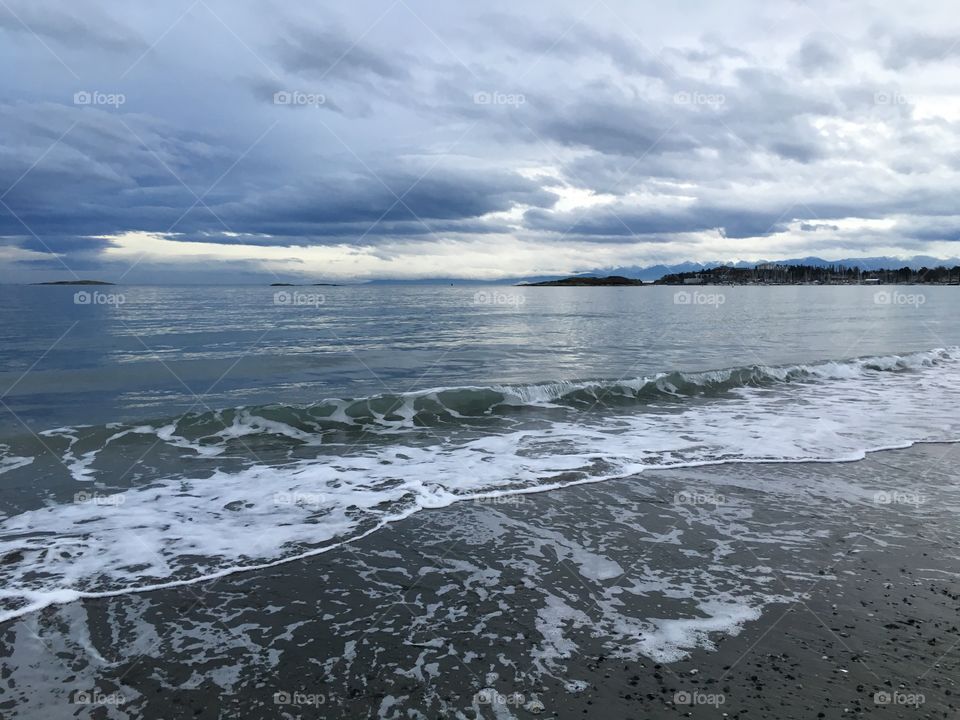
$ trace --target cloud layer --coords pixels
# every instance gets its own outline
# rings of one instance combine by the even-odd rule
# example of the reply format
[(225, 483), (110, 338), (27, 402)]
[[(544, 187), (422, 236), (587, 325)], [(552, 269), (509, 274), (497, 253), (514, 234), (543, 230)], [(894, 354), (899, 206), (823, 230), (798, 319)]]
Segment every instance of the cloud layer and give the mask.
[(0, 3), (0, 54), (7, 67), (25, 68), (0, 80), (0, 280), (50, 279), (79, 274), (129, 282), (193, 277), (218, 282), (258, 279), (456, 276), (490, 278), (686, 260), (869, 255), (955, 255), (960, 232), (960, 92), (954, 72), (960, 49), (954, 13), (931, 2), (902, 9), (878, 3), (785, 2), (759, 9), (755, 3), (692, 3), (657, 9), (623, 1), (453, 4), (433, 0), (363, 1), (329, 9), (205, 0), (120, 9), (97, 0), (49, 2), (42, 13), (28, 0)]

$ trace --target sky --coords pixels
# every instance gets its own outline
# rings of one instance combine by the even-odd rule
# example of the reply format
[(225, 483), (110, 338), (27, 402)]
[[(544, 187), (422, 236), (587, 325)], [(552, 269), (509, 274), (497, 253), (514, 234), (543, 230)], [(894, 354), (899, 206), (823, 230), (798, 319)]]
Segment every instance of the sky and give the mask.
[(928, 255), (955, 258), (960, 240), (960, 18), (952, 3), (795, 0), (655, 3), (603, 0), (454, 3), (437, 0), (355, 0), (351, 3), (197, 0), (137, 4), (88, 0), (0, 0), (0, 245), (0, 283), (94, 278), (118, 282), (283, 282), (455, 277), (485, 280), (688, 261)]

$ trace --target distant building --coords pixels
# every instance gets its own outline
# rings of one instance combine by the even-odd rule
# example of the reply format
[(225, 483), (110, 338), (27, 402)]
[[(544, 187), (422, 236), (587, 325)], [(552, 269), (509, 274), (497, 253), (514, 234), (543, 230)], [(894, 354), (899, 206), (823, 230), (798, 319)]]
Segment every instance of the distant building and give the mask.
[(703, 283), (703, 279), (700, 277), (695, 277), (691, 278), (685, 278), (683, 282), (686, 285), (698, 285)]
[(875, 284), (879, 284), (879, 278), (865, 278), (861, 281), (865, 284), (870, 285)]

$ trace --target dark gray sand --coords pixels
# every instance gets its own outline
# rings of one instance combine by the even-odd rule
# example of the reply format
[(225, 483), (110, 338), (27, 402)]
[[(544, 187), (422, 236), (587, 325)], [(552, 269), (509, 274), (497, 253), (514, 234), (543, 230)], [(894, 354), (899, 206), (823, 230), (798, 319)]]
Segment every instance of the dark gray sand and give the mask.
[(926, 445), (841, 464), (740, 464), (647, 473), (634, 478), (430, 510), (319, 557), (184, 588), (56, 606), (0, 627), (0, 715), (4, 718), (292, 718), (296, 717), (471, 718), (479, 717), (728, 718), (956, 718), (960, 680), (959, 445)]

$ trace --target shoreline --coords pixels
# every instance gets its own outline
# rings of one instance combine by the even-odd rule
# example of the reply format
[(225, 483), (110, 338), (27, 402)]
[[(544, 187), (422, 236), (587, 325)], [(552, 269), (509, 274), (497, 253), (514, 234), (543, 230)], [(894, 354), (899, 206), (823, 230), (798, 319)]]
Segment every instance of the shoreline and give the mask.
[[(125, 710), (146, 718), (246, 716), (396, 717), (409, 710), (462, 717), (527, 717), (543, 705), (543, 717), (697, 717), (839, 717), (880, 711), (874, 695), (887, 692), (907, 717), (941, 717), (955, 710), (957, 655), (956, 607), (960, 592), (952, 514), (959, 504), (955, 471), (940, 461), (956, 444), (927, 444), (872, 453), (859, 462), (796, 465), (742, 464), (645, 472), (640, 476), (531, 494), (471, 501), (420, 513), (323, 555), (179, 589), (89, 600), (49, 608), (0, 629), (13, 687), (0, 707), (17, 717), (73, 715), (69, 692), (120, 693)], [(920, 487), (926, 488), (924, 502), (900, 502)], [(162, 709), (152, 702), (161, 689), (174, 699)], [(923, 702), (912, 708), (900, 700), (923, 694)], [(44, 681), (27, 670), (43, 667)]]
[(656, 466), (639, 474), (592, 477), (560, 483), (545, 484), (532, 487), (506, 489), (461, 496), (443, 506), (412, 508), (402, 514), (388, 518), (356, 535), (288, 557), (245, 566), (231, 567), (199, 577), (112, 590), (94, 591), (60, 590), (54, 593), (60, 598), (32, 605), (23, 609), (0, 614), (0, 633), (6, 623), (15, 622), (21, 617), (53, 607), (85, 600), (108, 599), (199, 585), (242, 574), (259, 572), (321, 556), (359, 542), (398, 523), (404, 522), (420, 513), (443, 510), (461, 503), (471, 503), (504, 499), (559, 491), (580, 486), (631, 480), (642, 480), (644, 474), (741, 465), (800, 466), (811, 464), (844, 464), (861, 462), (874, 454), (900, 451), (927, 445), (960, 445), (959, 438), (952, 440), (923, 440), (907, 441), (903, 444), (864, 449), (858, 456), (832, 459), (810, 458), (788, 461), (745, 459), (691, 462), (672, 466)]

